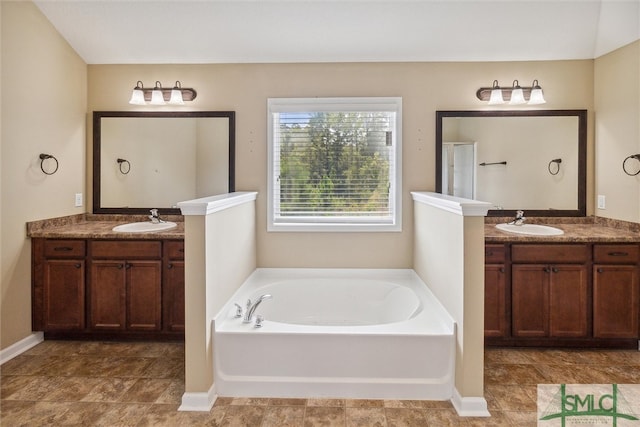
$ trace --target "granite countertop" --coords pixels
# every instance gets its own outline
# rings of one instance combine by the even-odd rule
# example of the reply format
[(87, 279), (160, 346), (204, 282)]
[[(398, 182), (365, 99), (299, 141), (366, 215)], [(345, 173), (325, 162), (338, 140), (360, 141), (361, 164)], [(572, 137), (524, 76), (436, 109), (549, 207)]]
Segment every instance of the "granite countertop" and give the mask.
[(626, 222), (597, 217), (571, 218), (529, 218), (526, 223), (547, 225), (558, 228), (564, 231), (564, 235), (554, 236), (535, 236), (505, 232), (496, 228), (494, 224), (509, 222), (512, 218), (489, 218), (485, 222), (485, 241), (490, 242), (563, 243), (583, 243), (587, 242), (616, 243), (640, 243), (640, 224)]
[(182, 216), (163, 216), (162, 220), (176, 222), (177, 227), (172, 229), (153, 232), (134, 233), (128, 232), (112, 232), (114, 226), (133, 222), (148, 221), (147, 215), (104, 215), (82, 214), (77, 215), (31, 222), (27, 223), (27, 236), (33, 238), (52, 238), (59, 239), (63, 238), (94, 239), (117, 239), (140, 240), (175, 239), (184, 239), (184, 224)]

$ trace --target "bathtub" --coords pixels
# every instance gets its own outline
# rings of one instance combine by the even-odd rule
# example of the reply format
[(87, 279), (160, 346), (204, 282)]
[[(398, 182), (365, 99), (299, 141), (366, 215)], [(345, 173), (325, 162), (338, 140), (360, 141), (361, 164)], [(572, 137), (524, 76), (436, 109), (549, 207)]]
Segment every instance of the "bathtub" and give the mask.
[[(450, 400), (453, 392), (455, 357), (455, 322), (413, 270), (313, 269), (257, 269), (225, 305), (213, 322), (215, 391), (220, 396), (249, 397), (301, 397)], [(262, 302), (255, 312), (265, 318), (259, 329), (237, 317), (235, 303), (245, 306), (248, 298), (254, 301), (264, 294), (271, 294), (273, 298)]]

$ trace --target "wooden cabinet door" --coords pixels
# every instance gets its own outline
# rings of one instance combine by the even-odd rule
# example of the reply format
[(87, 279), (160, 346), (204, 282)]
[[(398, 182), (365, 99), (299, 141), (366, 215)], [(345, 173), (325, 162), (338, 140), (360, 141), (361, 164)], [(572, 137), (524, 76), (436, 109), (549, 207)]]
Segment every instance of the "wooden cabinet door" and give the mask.
[(506, 336), (507, 330), (506, 307), (506, 289), (505, 266), (500, 264), (496, 265), (491, 264), (485, 266), (485, 298), (484, 305), (485, 311), (484, 323), (485, 325), (484, 330), (485, 336), (492, 337), (502, 337)]
[(554, 337), (586, 337), (588, 333), (587, 300), (587, 267), (583, 265), (551, 265), (548, 272), (549, 278), (549, 336)]
[(44, 304), (44, 331), (59, 330), (82, 330), (85, 326), (85, 260), (47, 260), (44, 264), (43, 296)]
[(537, 264), (520, 264), (512, 266), (512, 334), (516, 337), (545, 337), (549, 335), (549, 276), (547, 272), (548, 266)]
[(127, 283), (126, 306), (126, 326), (128, 330), (158, 331), (161, 327), (161, 261), (131, 261), (127, 262), (125, 267)]
[(91, 278), (89, 286), (90, 292), (90, 328), (98, 330), (124, 330), (126, 327), (126, 265), (125, 261), (93, 261), (91, 265)]
[(639, 295), (638, 291), (639, 281), (639, 268), (634, 265), (594, 265), (593, 284), (593, 333), (595, 338), (638, 338)]
[(185, 266), (184, 261), (178, 260), (168, 261), (165, 273), (164, 302), (166, 330), (174, 332), (183, 332), (185, 329)]

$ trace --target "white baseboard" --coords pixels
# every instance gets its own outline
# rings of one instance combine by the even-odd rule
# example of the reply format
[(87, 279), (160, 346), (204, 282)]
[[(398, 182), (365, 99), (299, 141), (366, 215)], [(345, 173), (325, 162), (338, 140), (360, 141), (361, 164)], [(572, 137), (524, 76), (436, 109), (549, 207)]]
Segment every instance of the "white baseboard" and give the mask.
[(1, 365), (17, 356), (33, 347), (38, 344), (44, 341), (44, 336), (43, 332), (34, 332), (29, 336), (0, 351), (0, 365)]
[(451, 401), (458, 415), (462, 417), (489, 417), (491, 416), (488, 410), (486, 399), (483, 397), (463, 397), (459, 394), (458, 390), (454, 388), (454, 392)]
[(185, 392), (182, 397), (182, 403), (178, 410), (179, 411), (203, 411), (207, 412), (211, 410), (218, 396), (215, 393), (215, 384), (212, 384), (211, 388), (206, 392)]

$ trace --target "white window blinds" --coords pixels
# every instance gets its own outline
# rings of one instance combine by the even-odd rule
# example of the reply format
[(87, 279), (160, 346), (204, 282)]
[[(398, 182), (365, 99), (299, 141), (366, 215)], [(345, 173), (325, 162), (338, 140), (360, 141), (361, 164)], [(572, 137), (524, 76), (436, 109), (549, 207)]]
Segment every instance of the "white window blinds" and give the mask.
[(285, 229), (361, 231), (365, 229), (386, 231), (399, 229), (399, 177), (401, 100), (397, 98), (355, 98), (319, 99), (269, 100), (270, 184), (269, 225), (272, 230)]

